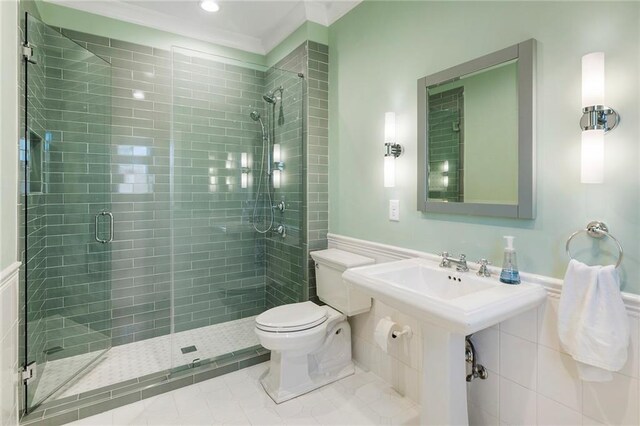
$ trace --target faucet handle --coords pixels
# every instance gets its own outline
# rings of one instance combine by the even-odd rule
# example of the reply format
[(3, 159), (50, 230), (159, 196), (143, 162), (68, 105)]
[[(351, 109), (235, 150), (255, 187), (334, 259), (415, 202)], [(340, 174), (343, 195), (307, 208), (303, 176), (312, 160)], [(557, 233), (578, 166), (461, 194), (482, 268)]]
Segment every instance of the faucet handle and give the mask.
[(449, 253), (445, 251), (445, 252), (440, 253), (439, 256), (441, 256), (441, 261), (439, 265), (441, 267), (445, 267), (445, 268), (450, 266), (449, 255)]
[(456, 263), (457, 263), (456, 270), (459, 272), (467, 272), (469, 269), (467, 264), (466, 255), (464, 254), (460, 254), (459, 259)]
[(482, 258), (477, 262), (480, 266), (477, 273), (478, 276), (489, 277), (490, 275), (490, 270), (486, 267), (492, 263), (486, 259)]

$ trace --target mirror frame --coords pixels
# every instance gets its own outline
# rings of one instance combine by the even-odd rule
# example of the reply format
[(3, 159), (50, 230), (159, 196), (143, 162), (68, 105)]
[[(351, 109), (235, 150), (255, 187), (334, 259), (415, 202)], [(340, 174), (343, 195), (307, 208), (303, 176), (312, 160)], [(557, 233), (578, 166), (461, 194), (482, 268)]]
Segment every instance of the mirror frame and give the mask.
[[(536, 57), (536, 39), (530, 39), (525, 41), (422, 78), (418, 79), (418, 186), (417, 209), (425, 213), (447, 213), (525, 219), (534, 219), (536, 207), (535, 131)], [(427, 87), (455, 80), (461, 77), (517, 58), (518, 128), (518, 197), (517, 204), (499, 204), (429, 201), (428, 196), (428, 176), (429, 172), (428, 159), (428, 104)]]

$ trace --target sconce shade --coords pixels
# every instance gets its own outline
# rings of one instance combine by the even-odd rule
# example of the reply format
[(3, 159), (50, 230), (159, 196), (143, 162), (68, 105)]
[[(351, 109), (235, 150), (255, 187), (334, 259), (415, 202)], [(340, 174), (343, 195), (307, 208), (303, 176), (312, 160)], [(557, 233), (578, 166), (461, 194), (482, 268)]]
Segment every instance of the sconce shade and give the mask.
[(384, 156), (384, 187), (395, 187), (395, 157), (391, 156)]
[(385, 112), (385, 132), (384, 143), (395, 143), (396, 137), (396, 117), (395, 112)]
[(581, 155), (581, 182), (584, 183), (598, 184), (603, 182), (604, 168), (604, 130), (587, 130), (582, 132)]
[(278, 188), (280, 188), (281, 184), (281, 171), (278, 169), (274, 169), (272, 173), (273, 179), (273, 187), (277, 189)]
[(595, 52), (583, 56), (582, 61), (582, 108), (597, 105), (604, 105), (604, 91), (605, 73), (604, 52)]
[(273, 147), (273, 161), (276, 162), (281, 162), (281, 145), (279, 144), (274, 144)]
[(241, 178), (241, 188), (247, 188), (248, 186), (248, 177), (249, 173), (248, 162), (248, 153), (243, 151), (240, 155)]

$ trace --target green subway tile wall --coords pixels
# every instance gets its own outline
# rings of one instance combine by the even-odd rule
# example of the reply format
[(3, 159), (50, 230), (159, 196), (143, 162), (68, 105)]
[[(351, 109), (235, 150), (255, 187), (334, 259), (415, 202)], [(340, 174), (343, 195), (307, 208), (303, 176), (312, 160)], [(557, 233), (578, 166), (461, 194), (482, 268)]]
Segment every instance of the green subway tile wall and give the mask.
[(327, 248), (328, 216), (328, 128), (329, 54), (329, 49), (327, 45), (309, 41), (307, 47), (308, 86), (307, 105), (308, 116), (306, 170), (307, 183), (305, 192), (307, 197), (307, 246), (305, 255), (307, 263), (307, 286), (309, 298), (316, 299), (316, 293), (315, 268), (308, 252)]
[(275, 211), (274, 226), (282, 225), (286, 226), (286, 237), (276, 234), (269, 235), (266, 239), (266, 303), (268, 308), (285, 304), (301, 302), (307, 299), (305, 288), (304, 271), (305, 212), (306, 208), (304, 194), (305, 177), (304, 170), (306, 147), (304, 143), (304, 95), (306, 88), (305, 80), (299, 75), (305, 75), (305, 67), (300, 54), (301, 46), (269, 70), (265, 77), (265, 86), (270, 93), (282, 87), (281, 102), (274, 107), (269, 105), (265, 111), (271, 127), (275, 128), (275, 142), (281, 145), (281, 158), (284, 164), (281, 187), (274, 191), (274, 203), (284, 202), (286, 206), (285, 212)]
[[(317, 301), (314, 264), (309, 255), (310, 251), (325, 249), (327, 245), (328, 215), (328, 54), (328, 46), (308, 40), (295, 49), (275, 65), (275, 68), (305, 75), (304, 84), (303, 123), (302, 130), (304, 142), (302, 146), (301, 213), (301, 222), (300, 233), (302, 240), (299, 253), (297, 247), (287, 246), (276, 240), (270, 240), (271, 246), (267, 252), (272, 259), (267, 268), (268, 283), (267, 294), (267, 307), (306, 300), (313, 300)], [(302, 266), (292, 260), (299, 257), (303, 262)], [(279, 279), (269, 280), (271, 273)], [(289, 278), (282, 279), (284, 274)]]
[[(254, 231), (252, 223), (252, 214), (255, 201), (258, 174), (255, 169), (261, 155), (262, 137), (259, 124), (250, 118), (250, 113), (255, 110), (264, 115), (264, 71), (258, 67), (242, 66), (235, 63), (226, 63), (215, 57), (186, 49), (173, 48), (173, 115), (175, 162), (172, 227), (174, 235), (175, 330), (180, 331), (214, 324), (258, 314), (265, 311), (265, 236)], [(244, 152), (252, 166), (252, 179), (245, 189), (241, 185), (241, 159)]]

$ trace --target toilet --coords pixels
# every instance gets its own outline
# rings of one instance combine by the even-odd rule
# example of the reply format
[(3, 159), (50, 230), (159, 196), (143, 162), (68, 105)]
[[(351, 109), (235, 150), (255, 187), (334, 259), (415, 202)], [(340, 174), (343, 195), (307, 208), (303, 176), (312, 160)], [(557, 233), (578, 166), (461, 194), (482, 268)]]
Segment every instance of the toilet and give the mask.
[(309, 301), (279, 306), (268, 310), (256, 317), (255, 331), (262, 346), (271, 351), (271, 358), (269, 367), (259, 380), (269, 396), (277, 403), (281, 403), (355, 373), (351, 355), (351, 332), (347, 317), (370, 311), (372, 299), (352, 289), (342, 280), (342, 274), (346, 269), (375, 263), (374, 259), (336, 249), (313, 251), (310, 256), (315, 260), (317, 292), (319, 299), (326, 304), (321, 306)]

